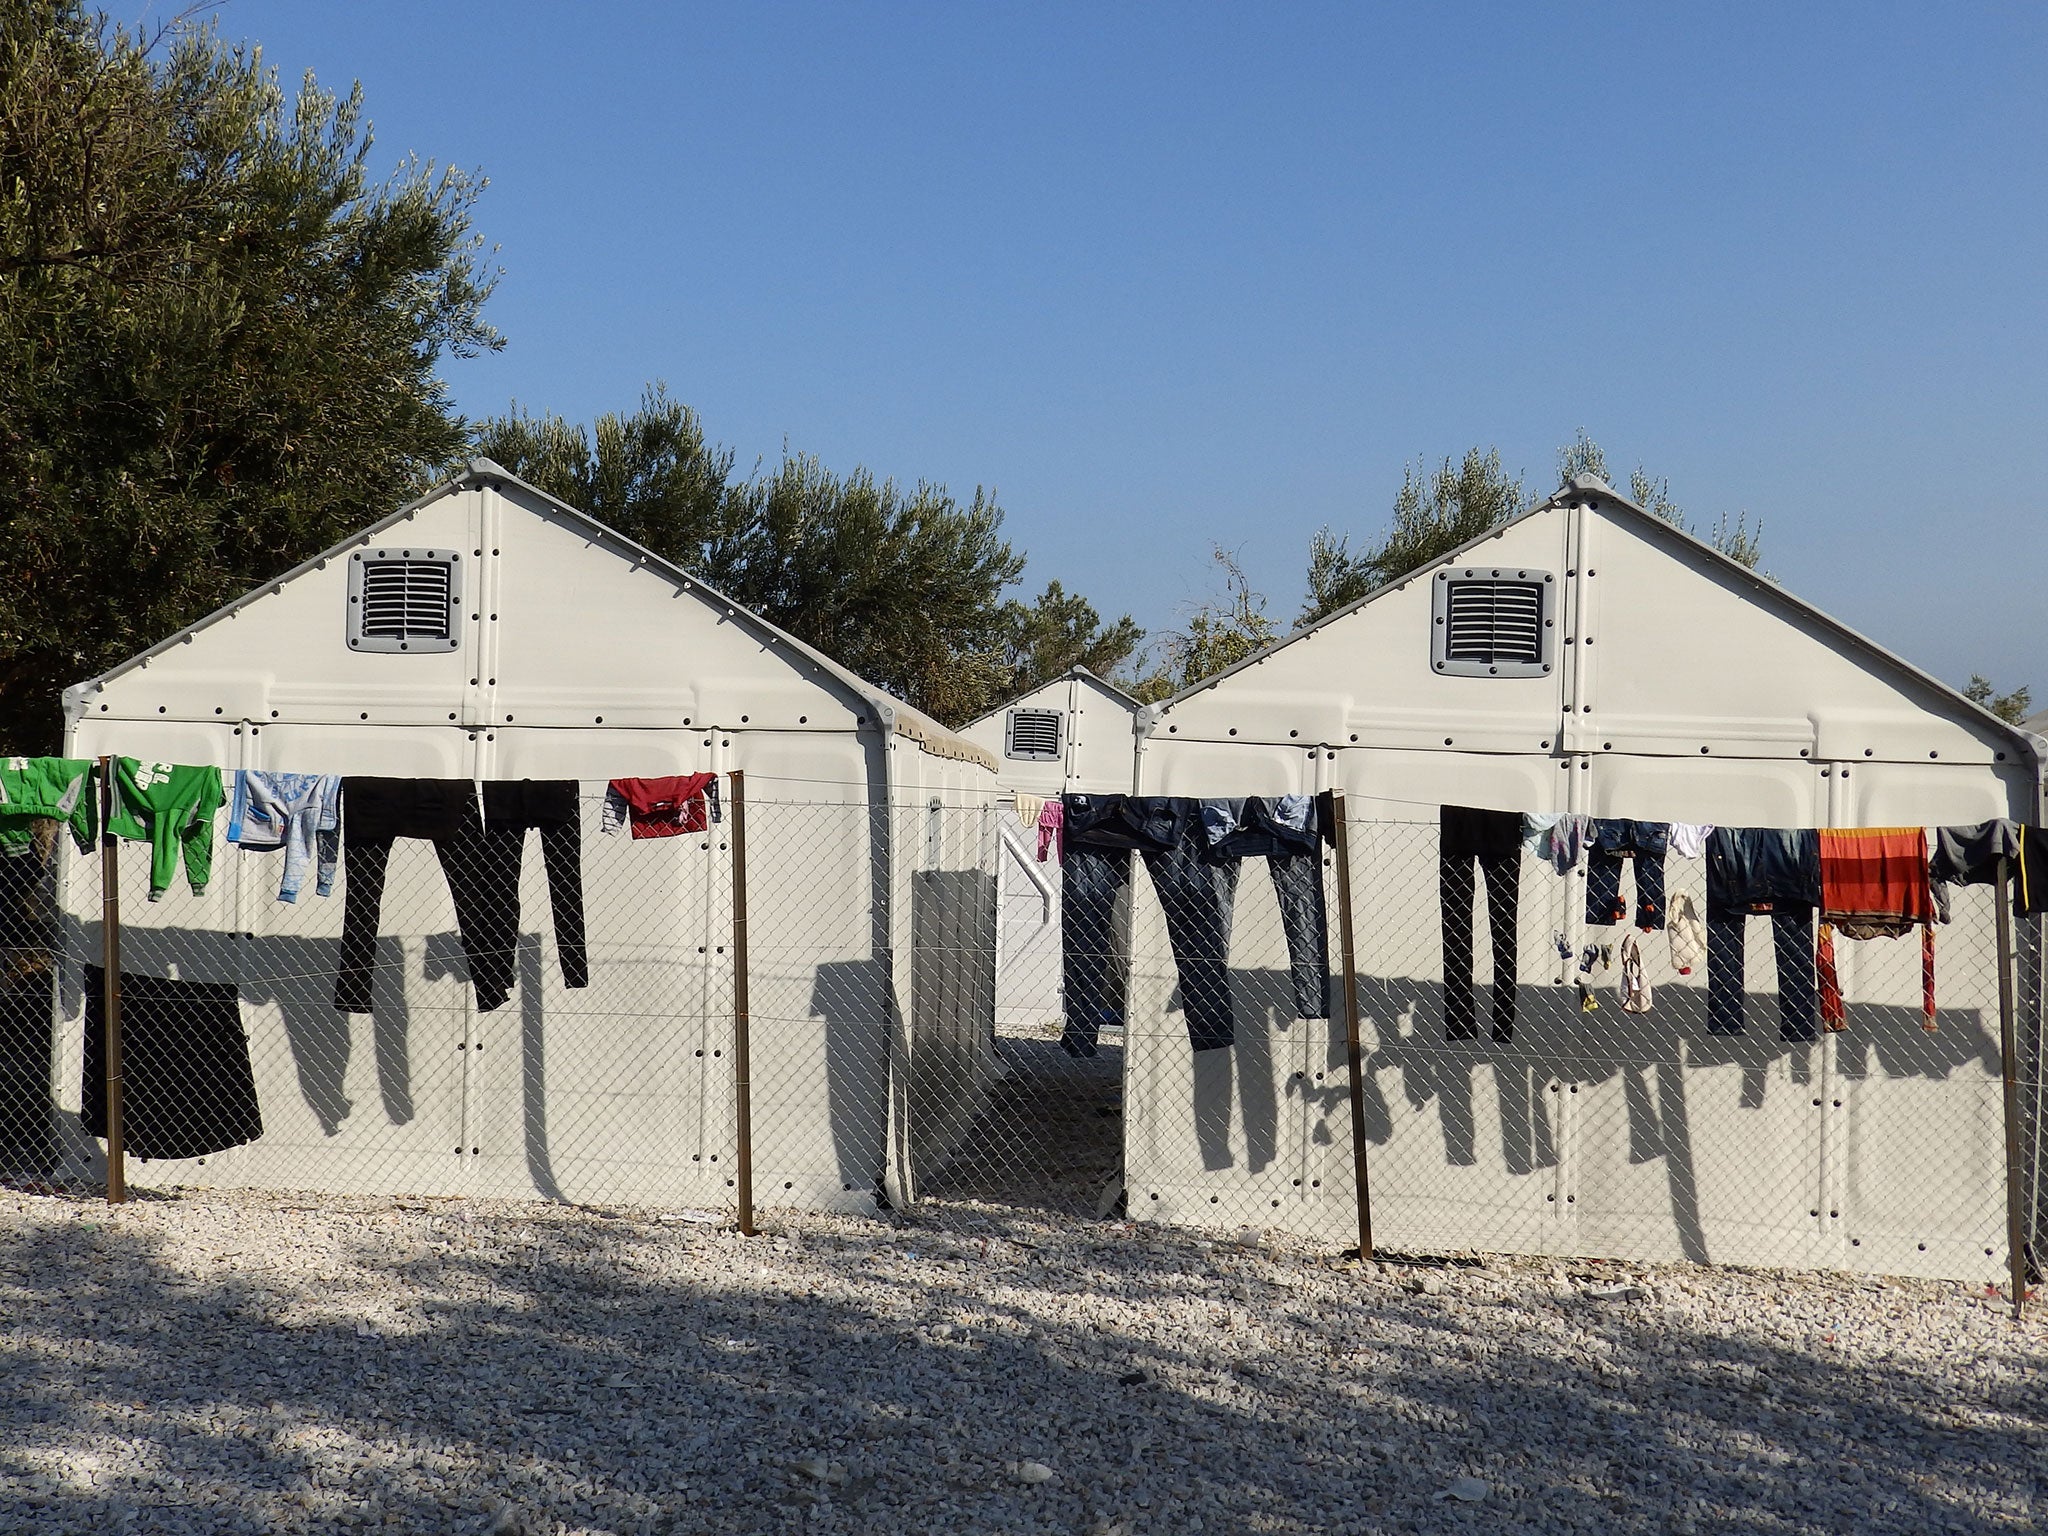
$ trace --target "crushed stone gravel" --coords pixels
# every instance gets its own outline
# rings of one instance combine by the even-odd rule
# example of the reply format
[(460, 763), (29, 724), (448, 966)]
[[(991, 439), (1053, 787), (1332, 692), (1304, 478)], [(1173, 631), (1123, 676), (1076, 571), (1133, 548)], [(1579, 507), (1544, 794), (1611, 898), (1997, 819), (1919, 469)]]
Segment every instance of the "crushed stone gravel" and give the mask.
[(1940, 1283), (1474, 1256), (1429, 1264), (1343, 1262), (1284, 1235), (1256, 1241), (951, 1205), (942, 1220), (776, 1215), (755, 1239), (697, 1221), (499, 1201), (398, 1201), (200, 1191), (124, 1205), (0, 1190), (0, 1531), (105, 1533), (402, 1531), (582, 1536), (741, 1531), (1186, 1533), (1259, 1532), (2025, 1532), (2048, 1524), (2048, 1327), (2011, 1324), (2003, 1299)]

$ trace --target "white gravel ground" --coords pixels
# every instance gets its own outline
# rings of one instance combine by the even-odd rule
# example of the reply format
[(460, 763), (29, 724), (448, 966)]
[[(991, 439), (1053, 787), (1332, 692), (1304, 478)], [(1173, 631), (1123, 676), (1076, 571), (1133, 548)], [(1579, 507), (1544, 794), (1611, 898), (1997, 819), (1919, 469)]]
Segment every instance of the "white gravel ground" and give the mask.
[[(1438, 1268), (1345, 1266), (1289, 1241), (1246, 1246), (1156, 1229), (1057, 1223), (995, 1210), (934, 1225), (814, 1216), (778, 1218), (763, 1238), (651, 1217), (494, 1202), (378, 1202), (211, 1193), (106, 1206), (0, 1191), (0, 1530), (46, 1533), (394, 1530), (409, 1532), (1433, 1532), (2022, 1532), (2048, 1519), (2048, 1328), (2014, 1329), (2001, 1302), (1952, 1285), (1506, 1260)], [(1631, 1281), (1641, 1294), (1593, 1299)]]

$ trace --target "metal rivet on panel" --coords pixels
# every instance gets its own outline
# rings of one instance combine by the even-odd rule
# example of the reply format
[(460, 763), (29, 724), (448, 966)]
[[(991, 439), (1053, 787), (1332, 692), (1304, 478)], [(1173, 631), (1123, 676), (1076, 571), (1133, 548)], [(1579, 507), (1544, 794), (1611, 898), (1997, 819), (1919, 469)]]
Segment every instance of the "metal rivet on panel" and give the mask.
[(1863, 755), (1866, 757), (1870, 757), (1874, 755), (1874, 749), (1866, 747)]
[(1702, 745), (1700, 751), (1702, 755), (1708, 755), (1710, 752), (1710, 747), (1706, 745)]
[(748, 715), (742, 713), (741, 719), (742, 723), (748, 723), (749, 719)]
[(1237, 728), (1229, 728), (1228, 734), (1233, 737), (1238, 734)]
[(807, 724), (807, 715), (799, 715), (799, 724)]
[(1449, 746), (1454, 745), (1454, 739), (1447, 736), (1444, 740), (1444, 745)]
[(1289, 734), (1291, 739), (1300, 737), (1298, 729), (1290, 729)]
[(1352, 733), (1349, 737), (1350, 742), (1356, 743), (1359, 738), (1356, 733)]
[(602, 715), (594, 716), (594, 723), (600, 725), (604, 723), (604, 718)]
[(368, 712), (361, 712), (359, 716), (361, 720), (367, 721), (369, 718)]
[(159, 705), (156, 710), (160, 714), (165, 714), (167, 711), (167, 706)]
[(1936, 751), (1930, 750), (1929, 755), (1930, 759), (1938, 759), (1939, 753)]

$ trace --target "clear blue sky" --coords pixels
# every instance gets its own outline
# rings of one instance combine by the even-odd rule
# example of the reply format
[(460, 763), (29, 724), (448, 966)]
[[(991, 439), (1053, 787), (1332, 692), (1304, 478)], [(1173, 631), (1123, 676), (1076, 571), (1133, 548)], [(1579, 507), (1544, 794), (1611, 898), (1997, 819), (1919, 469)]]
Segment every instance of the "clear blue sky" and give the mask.
[(285, 76), (364, 82), (382, 165), (412, 151), (489, 175), (477, 218), (506, 272), (490, 314), (510, 342), (501, 356), (448, 365), (461, 407), (482, 415), (513, 401), (584, 420), (662, 377), (746, 463), (792, 444), (834, 465), (998, 490), (1035, 584), (1054, 576), (1152, 627), (1170, 627), (1210, 585), (1209, 544), (1235, 547), (1283, 620), (1295, 613), (1309, 534), (1324, 523), (1368, 537), (1383, 524), (1405, 460), (1492, 443), (1535, 490), (1553, 483), (1556, 448), (1584, 426), (1621, 470), (1643, 461), (1701, 523), (1740, 509), (1763, 521), (1766, 566), (1791, 589), (1953, 683), (1978, 670), (2048, 697), (2048, 331), (2048, 9), (2037, 5), (1401, 6), (721, 5), (232, 0), (217, 15), (224, 35), (258, 41)]

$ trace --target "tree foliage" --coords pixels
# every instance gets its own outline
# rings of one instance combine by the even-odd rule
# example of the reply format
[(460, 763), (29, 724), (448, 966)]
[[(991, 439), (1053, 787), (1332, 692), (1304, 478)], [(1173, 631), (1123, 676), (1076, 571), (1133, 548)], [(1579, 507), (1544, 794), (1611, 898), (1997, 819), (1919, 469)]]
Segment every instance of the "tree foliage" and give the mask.
[(435, 371), (439, 359), (500, 346), (481, 313), (494, 283), (468, 221), (481, 180), (409, 160), (385, 181), (372, 181), (360, 87), (339, 98), (307, 78), (291, 103), (256, 51), (224, 46), (213, 31), (183, 24), (147, 38), (86, 13), (76, 0), (0, 0), (0, 743), (18, 753), (57, 748), (59, 692), (332, 543), (407, 497), (426, 468), (457, 453), (465, 432)]
[[(1747, 511), (1736, 515), (1732, 522), (1728, 513), (1722, 513), (1711, 528), (1702, 530), (1690, 524), (1682, 509), (1671, 498), (1668, 478), (1654, 477), (1639, 464), (1629, 476), (1629, 498), (1644, 510), (1701, 540), (1748, 568), (1757, 568), (1761, 555), (1761, 521), (1754, 530), (1749, 528)], [(1613, 484), (1603, 450), (1580, 428), (1573, 442), (1558, 450), (1559, 486), (1576, 477), (1591, 477)]]
[(1012, 599), (1005, 605), (1003, 624), (1009, 676), (996, 702), (1016, 697), (1079, 666), (1107, 680), (1133, 657), (1145, 634), (1128, 614), (1105, 625), (1095, 606), (1079, 594), (1068, 593), (1056, 579), (1030, 604)]
[(1212, 558), (1222, 575), (1222, 590), (1194, 607), (1184, 629), (1162, 636), (1159, 656), (1130, 683), (1129, 690), (1143, 702), (1158, 702), (1219, 673), (1279, 639), (1279, 630), (1266, 612), (1266, 598), (1253, 589), (1235, 553), (1212, 546)]
[(1973, 674), (1962, 692), (1964, 696), (2009, 724), (2018, 726), (2025, 722), (2030, 712), (2032, 696), (2030, 686), (2021, 686), (2008, 693), (2000, 694), (1996, 692), (1992, 683), (1980, 674)]
[(656, 384), (632, 413), (600, 415), (589, 430), (557, 416), (516, 412), (481, 424), (477, 448), (516, 474), (607, 523), (855, 671), (949, 724), (960, 724), (1080, 663), (1107, 672), (1133, 650), (1142, 634), (1127, 616), (1105, 627), (1092, 605), (1053, 582), (1033, 604), (1002, 597), (1021, 575), (1025, 559), (1000, 535), (1003, 515), (992, 493), (979, 488), (964, 506), (939, 485), (904, 487), (860, 469), (837, 475), (809, 455), (789, 453), (771, 471), (736, 477), (732, 452), (708, 445), (696, 415)]
[(1297, 623), (1311, 623), (1479, 537), (1525, 509), (1522, 479), (1506, 474), (1497, 450), (1474, 447), (1459, 460), (1446, 459), (1432, 472), (1420, 461), (1404, 467), (1402, 484), (1395, 497), (1390, 527), (1377, 541), (1353, 552), (1348, 539), (1325, 528), (1312, 537), (1307, 578), (1308, 595)]

